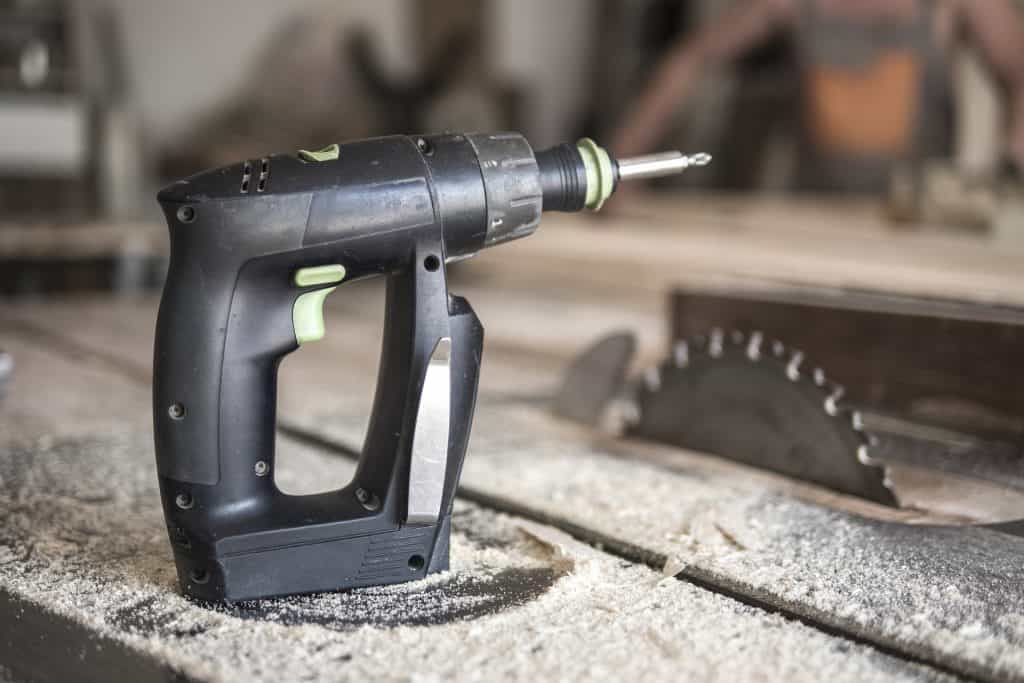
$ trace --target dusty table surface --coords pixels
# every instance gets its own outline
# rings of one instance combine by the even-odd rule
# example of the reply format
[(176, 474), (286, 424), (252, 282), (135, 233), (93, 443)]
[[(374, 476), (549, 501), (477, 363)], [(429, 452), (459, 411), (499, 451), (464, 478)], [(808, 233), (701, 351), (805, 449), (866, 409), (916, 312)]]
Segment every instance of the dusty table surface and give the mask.
[(920, 225), (896, 228), (882, 219), (880, 206), (871, 202), (767, 199), (759, 200), (697, 197), (687, 200), (625, 206), (619, 215), (587, 219), (557, 214), (545, 218), (544, 226), (532, 237), (482, 254), (468, 263), (480, 278), (490, 278), (520, 289), (528, 283), (540, 290), (568, 287), (587, 292), (601, 291), (619, 301), (643, 293), (656, 298), (678, 284), (697, 286), (710, 282), (771, 280), (818, 286), (847, 287), (1011, 305), (1024, 305), (1024, 234), (1012, 242), (994, 235), (957, 232)]
[[(461, 679), (605, 679), (612, 676), (706, 680), (1024, 679), (1024, 541), (985, 530), (906, 524), (913, 516), (855, 501), (708, 456), (601, 437), (550, 418), (542, 405), (571, 355), (602, 333), (622, 327), (643, 328), (648, 352), (656, 352), (663, 336), (663, 301), (654, 295), (673, 278), (617, 288), (602, 265), (579, 276), (586, 286), (568, 287), (562, 259), (586, 258), (586, 244), (576, 253), (496, 262), (483, 255), (455, 276), (453, 290), (470, 298), (488, 330), (481, 396), (454, 524), (452, 571), (419, 584), (218, 608), (191, 603), (178, 595), (157, 496), (150, 430), (149, 380), (156, 297), (70, 299), (0, 303), (0, 347), (14, 354), (17, 365), (10, 395), (0, 403), (0, 669), (0, 679), (58, 678), (160, 680), (236, 680)], [(277, 482), (287, 492), (300, 493), (343, 485), (350, 476), (370, 405), (380, 336), (380, 288), (361, 284), (328, 300), (328, 338), (293, 355), (282, 366)], [(571, 241), (589, 225), (554, 222), (552, 239)], [(987, 292), (1008, 292), (1011, 274), (993, 268)], [(531, 283), (511, 290), (516, 270)], [(547, 280), (563, 282), (541, 298)]]

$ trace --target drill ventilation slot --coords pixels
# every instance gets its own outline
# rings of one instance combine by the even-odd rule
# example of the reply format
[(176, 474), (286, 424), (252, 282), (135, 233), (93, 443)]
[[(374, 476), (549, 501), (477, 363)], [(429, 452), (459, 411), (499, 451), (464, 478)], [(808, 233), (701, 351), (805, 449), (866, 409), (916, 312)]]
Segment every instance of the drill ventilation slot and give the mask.
[(248, 160), (244, 164), (244, 168), (240, 191), (243, 195), (248, 193), (251, 179), (252, 165)]
[(261, 162), (260, 172), (257, 189), (258, 192), (263, 192), (265, 191), (269, 173), (269, 159), (264, 157)]

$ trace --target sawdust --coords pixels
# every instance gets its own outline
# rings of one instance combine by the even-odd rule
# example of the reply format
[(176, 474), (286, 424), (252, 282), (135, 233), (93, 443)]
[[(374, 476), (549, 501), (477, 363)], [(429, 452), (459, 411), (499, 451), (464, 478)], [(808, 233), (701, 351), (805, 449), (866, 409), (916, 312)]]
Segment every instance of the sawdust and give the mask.
[[(472, 492), (527, 507), (600, 537), (620, 539), (666, 561), (666, 572), (693, 576), (859, 635), (891, 645), (970, 674), (988, 678), (1024, 678), (1024, 621), (1009, 615), (1024, 613), (1024, 540), (985, 530), (927, 527), (878, 522), (765, 493), (756, 483), (699, 472), (672, 472), (567, 440), (546, 425), (538, 410), (493, 405), (480, 412), (463, 475), (464, 487)], [(328, 430), (342, 440), (361, 430), (358, 417), (339, 422), (333, 415)]]
[[(16, 449), (0, 449), (0, 588), (159, 659), (190, 678), (215, 681), (312, 680), (603, 680), (614, 677), (668, 680), (916, 680), (940, 678), (935, 673), (758, 610), (594, 550), (552, 529), (459, 503), (452, 542), (452, 570), (419, 583), (224, 607), (196, 604), (179, 596), (157, 497), (148, 435), (120, 434), (101, 441), (44, 443)], [(313, 477), (351, 464), (284, 444)], [(742, 533), (729, 529), (734, 538), (747, 542)]]

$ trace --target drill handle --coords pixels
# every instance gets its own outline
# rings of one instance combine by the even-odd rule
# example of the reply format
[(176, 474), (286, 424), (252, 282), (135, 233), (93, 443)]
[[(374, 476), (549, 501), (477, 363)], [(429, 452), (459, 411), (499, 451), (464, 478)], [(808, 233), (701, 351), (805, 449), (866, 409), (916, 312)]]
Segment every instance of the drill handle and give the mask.
[[(229, 271), (204, 271), (200, 258), (174, 258), (158, 321), (154, 407), (158, 466), (168, 524), (189, 538), (193, 549), (177, 558), (188, 563), (218, 535), (231, 534), (240, 553), (249, 545), (241, 539), (253, 531), (253, 544), (271, 544), (269, 528), (298, 528), (313, 522), (337, 535), (381, 532), (405, 526), (437, 529), (447, 518), (464, 458), (475, 401), (483, 335), (480, 322), (464, 299), (448, 296), (440, 228), (423, 232), (403, 264), (388, 274), (386, 322), (374, 408), (356, 476), (345, 489), (311, 496), (287, 496), (273, 484), (277, 371), (281, 358), (298, 348), (294, 314), (298, 299), (336, 285), (332, 283), (302, 287), (294, 281), (297, 270), (351, 258), (358, 241), (343, 241), (250, 259), (231, 278)], [(231, 294), (221, 303), (208, 289), (219, 272), (226, 279), (214, 289)], [(422, 556), (440, 562), (448, 556), (426, 547)], [(367, 275), (365, 263), (353, 273)]]

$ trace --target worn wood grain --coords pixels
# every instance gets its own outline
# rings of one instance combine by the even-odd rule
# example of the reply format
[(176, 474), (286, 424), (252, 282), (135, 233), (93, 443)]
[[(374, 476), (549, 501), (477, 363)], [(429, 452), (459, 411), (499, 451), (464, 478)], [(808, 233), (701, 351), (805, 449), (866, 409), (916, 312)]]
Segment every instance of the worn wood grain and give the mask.
[[(453, 547), (453, 573), (413, 586), (280, 601), (225, 610), (188, 602), (177, 594), (153, 473), (145, 367), (150, 341), (146, 304), (123, 299), (109, 316), (79, 300), (42, 317), (5, 315), (0, 343), (17, 358), (18, 381), (0, 411), (0, 662), (13, 680), (109, 680), (112, 674), (131, 680), (279, 680), (285, 671), (292, 680), (445, 678), (596, 679), (622, 674), (702, 680), (762, 677), (815, 680), (824, 672), (839, 680), (936, 680), (940, 674), (760, 611), (593, 550), (549, 528), (460, 504)], [(282, 438), (277, 451), (293, 465), (277, 473), (283, 489), (300, 492), (348, 479), (354, 463)], [(82, 337), (104, 341), (94, 349), (77, 338)]]
[[(685, 577), (927, 661), (982, 678), (1022, 677), (1019, 574), (1005, 556), (1019, 551), (1009, 539), (982, 532), (898, 526), (861, 516), (886, 517), (877, 510), (853, 510), (855, 504), (745, 473), (703, 456), (659, 451), (662, 463), (636, 462), (638, 446), (567, 436), (535, 409), (484, 402), (465, 476), (468, 496), (549, 522)], [(453, 279), (455, 291), (468, 293), (489, 330), (483, 394), (545, 392), (567, 357), (604, 332), (623, 327), (641, 330), (641, 352), (655, 353), (664, 346), (664, 294), (676, 283), (762, 279), (869, 288), (1020, 305), (1022, 277), (1017, 252), (953, 235), (891, 234), (864, 212), (840, 226), (826, 211), (752, 212), (712, 202), (698, 209), (663, 211), (658, 219), (628, 218), (597, 225), (569, 219), (550, 219), (536, 237), (460, 266)], [(349, 297), (331, 297), (328, 342), (304, 350), (284, 363), (280, 402), (283, 420), (305, 436), (357, 449), (361, 439), (379, 344), (380, 290), (370, 286)], [(82, 355), (74, 364), (97, 367), (95, 393), (115, 395), (102, 382), (112, 373), (145, 385), (155, 304), (150, 300), (67, 302), (41, 313), (25, 305), (1, 310), (19, 321), (22, 346), (27, 332), (33, 354)], [(85, 401), (76, 402), (89, 420), (123, 411), (116, 403), (89, 411)], [(30, 399), (38, 406), (60, 396), (49, 386)], [(26, 406), (18, 414), (30, 417), (37, 407)], [(337, 482), (327, 474), (313, 486)], [(148, 414), (148, 397), (135, 408)]]
[[(804, 502), (758, 478), (697, 455), (671, 469), (639, 460), (630, 444), (591, 442), (584, 432), (568, 432), (536, 408), (485, 401), (480, 408), (464, 476), (464, 493), (474, 499), (554, 524), (636, 560), (642, 559), (682, 577), (806, 619), (819, 625), (953, 670), (988, 679), (1024, 677), (1024, 634), (1012, 615), (1024, 607), (1018, 549), (1010, 539), (992, 532), (936, 529), (887, 524)], [(348, 450), (359, 449), (369, 405), (331, 397), (339, 392), (333, 383), (312, 381), (291, 409), (282, 401), (282, 418), (305, 436), (339, 444)], [(373, 375), (373, 367), (346, 350), (351, 341), (323, 344), (325, 355), (311, 365), (310, 378), (329, 356), (354, 387)], [(66, 325), (64, 333), (37, 316), (34, 323), (100, 357), (110, 352), (97, 343), (107, 326), (99, 323), (88, 338), (81, 331), (89, 325)], [(134, 362), (126, 375), (145, 373), (144, 353), (128, 349), (147, 340), (141, 331), (136, 342), (123, 342), (110, 364)], [(304, 351), (289, 363), (315, 358)], [(331, 330), (327, 339), (352, 340)], [(88, 318), (101, 319), (97, 311), (89, 311)], [(145, 329), (128, 321), (127, 329)]]
[[(791, 680), (944, 680), (942, 674), (761, 611), (591, 548), (552, 528), (458, 502), (452, 546), (452, 571), (415, 584), (224, 606), (199, 604), (179, 596), (160, 509), (148, 432), (127, 430), (103, 436), (45, 440), (0, 447), (0, 661), (14, 680), (151, 680), (244, 681), (373, 679), (378, 680), (599, 680), (626, 675), (655, 679), (730, 680), (764, 677)], [(278, 446), (301, 465), (292, 473), (300, 487), (341, 470), (350, 475), (355, 463), (284, 439)]]
[(895, 231), (882, 226), (872, 207), (789, 203), (773, 208), (771, 203), (714, 201), (702, 199), (633, 211), (607, 220), (586, 220), (576, 217), (550, 216), (535, 236), (480, 255), (467, 264), (467, 270), (499, 287), (526, 282), (541, 291), (569, 287), (623, 297), (630, 293), (637, 300), (654, 297), (658, 302), (677, 284), (758, 280), (785, 281), (813, 286), (853, 287), (870, 290), (1014, 305), (1024, 304), (1024, 273), (1020, 267), (1024, 246), (1001, 243), (988, 238), (926, 231)]
[[(737, 594), (824, 626), (986, 680), (1024, 679), (1024, 624), (1016, 616), (1024, 607), (1024, 540), (984, 529), (911, 525), (873, 519), (779, 494), (758, 478), (723, 469), (715, 474), (694, 459), (669, 469), (632, 457), (630, 444), (588, 443), (581, 433), (568, 437), (533, 407), (481, 406), (462, 480), (465, 495), (526, 514), (583, 535), (684, 578)], [(357, 446), (366, 421), (365, 415), (343, 420), (336, 414), (308, 422), (310, 432), (330, 435), (342, 445)]]
[(8, 386), (7, 395), (0, 403), (0, 444), (13, 439), (47, 435), (100, 433), (114, 426), (127, 424), (146, 425), (151, 418), (148, 389), (141, 383), (127, 383), (123, 378), (111, 375), (108, 367), (91, 356), (54, 343), (43, 341), (36, 335), (12, 329), (9, 319), (0, 314), (0, 348), (13, 355), (16, 364), (13, 378)]

